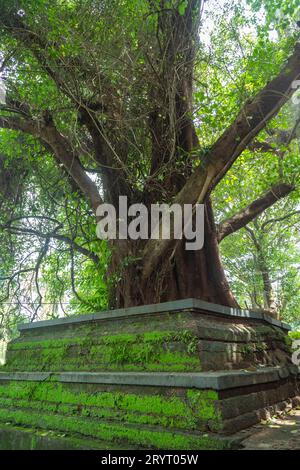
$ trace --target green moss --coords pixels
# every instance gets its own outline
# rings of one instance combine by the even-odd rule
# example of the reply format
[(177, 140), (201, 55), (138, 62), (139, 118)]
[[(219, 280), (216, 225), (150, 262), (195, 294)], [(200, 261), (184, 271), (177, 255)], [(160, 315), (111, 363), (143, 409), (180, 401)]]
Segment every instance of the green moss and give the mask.
[(146, 448), (152, 447), (160, 449), (222, 449), (228, 446), (227, 441), (222, 440), (210, 435), (196, 435), (152, 430), (127, 426), (123, 424), (103, 423), (98, 420), (65, 416), (42, 414), (38, 412), (14, 411), (12, 410), (0, 409), (0, 422), (10, 422), (17, 425), (30, 426), (34, 428), (51, 429), (72, 433), (76, 432), (86, 436), (91, 436), (102, 440), (120, 443), (123, 442)]
[(288, 334), (289, 337), (293, 339), (300, 339), (300, 331), (290, 331)]
[(30, 341), (12, 341), (9, 345), (9, 350), (23, 350), (41, 348), (51, 349), (66, 346), (78, 345), (88, 347), (97, 340), (97, 344), (106, 345), (117, 345), (121, 343), (129, 344), (132, 343), (157, 343), (175, 341), (181, 342), (189, 346), (189, 350), (195, 348), (197, 337), (188, 330), (184, 330), (180, 332), (174, 332), (170, 331), (164, 332), (149, 332), (137, 334), (122, 334), (107, 336), (99, 336), (92, 338), (90, 329), (90, 335), (82, 337), (63, 338), (54, 340)]
[[(0, 384), (0, 421), (36, 428), (52, 429), (66, 433), (78, 432), (83, 435), (115, 443), (126, 443), (135, 447), (181, 449), (216, 448), (225, 444), (209, 434), (202, 435), (198, 433), (220, 430), (221, 426), (217, 392), (176, 389), (163, 390), (160, 395), (144, 389), (141, 393), (135, 392), (136, 388), (122, 388), (118, 391), (100, 386), (61, 384), (53, 373), (48, 381), (41, 382), (15, 381)], [(111, 326), (102, 331), (103, 336), (99, 335), (99, 328), (95, 329), (91, 325), (59, 331), (60, 339), (47, 338), (43, 340), (37, 335), (33, 341), (34, 332), (28, 336), (29, 341), (24, 341), (25, 337), (10, 344), (7, 356), (6, 370), (37, 371), (46, 370), (52, 372), (90, 370), (147, 371), (194, 371), (201, 370), (197, 336), (188, 330), (174, 331), (177, 324), (172, 324), (168, 331), (137, 333), (111, 334)], [(130, 325), (131, 331), (136, 327)]]
[(222, 427), (222, 419), (220, 411), (215, 404), (218, 400), (218, 396), (217, 392), (212, 390), (208, 391), (203, 391), (187, 390), (187, 397), (194, 412), (194, 414), (201, 422), (205, 422), (209, 427), (211, 431), (219, 431)]
[(294, 340), (299, 340), (300, 338), (300, 331), (290, 331), (288, 335), (286, 335), (284, 339), (285, 341), (285, 343), (289, 350), (293, 349), (292, 348), (292, 345)]
[(44, 411), (66, 414), (74, 414), (114, 419), (128, 422), (186, 429), (210, 429), (215, 430), (220, 428), (220, 418), (217, 406), (218, 396), (215, 391), (197, 391), (189, 390), (181, 396), (174, 395), (166, 397), (158, 395), (140, 395), (132, 393), (110, 392), (99, 392), (95, 393), (75, 392), (61, 383), (51, 382), (19, 382), (8, 383), (0, 387), (0, 402), (3, 406), (12, 407), (20, 407), (40, 409)]
[(0, 406), (6, 409), (10, 408), (31, 409), (49, 413), (56, 413), (62, 415), (88, 417), (120, 422), (124, 422), (132, 424), (139, 424), (164, 427), (168, 428), (185, 429), (189, 430), (198, 428), (192, 420), (189, 423), (185, 418), (184, 420), (180, 417), (171, 417), (147, 414), (143, 415), (138, 413), (122, 411), (114, 409), (114, 410), (106, 408), (99, 408), (91, 406), (73, 405), (66, 404), (66, 405), (54, 403), (36, 401), (9, 399), (11, 398), (0, 398)]
[(187, 330), (179, 332), (151, 332), (140, 334), (127, 334), (95, 337), (63, 338), (56, 340), (32, 341), (24, 341), (14, 342), (8, 347), (6, 370), (26, 370), (30, 371), (47, 370), (55, 371), (64, 370), (128, 370), (137, 371), (141, 370), (158, 371), (182, 371), (201, 370), (199, 355), (197, 353), (197, 337)]
[(289, 332), (289, 335), (285, 337), (285, 344), (288, 351), (291, 355), (296, 349), (297, 351), (298, 347), (296, 345), (295, 341), (300, 339), (300, 332), (296, 331), (293, 332)]
[(257, 353), (261, 353), (267, 350), (268, 348), (266, 343), (264, 342), (256, 342), (254, 343), (249, 343), (242, 346), (240, 351), (243, 356), (246, 357), (250, 358), (252, 356), (254, 357)]
[(125, 448), (104, 441), (96, 440), (92, 438), (85, 438), (76, 433), (68, 434), (51, 430), (36, 429), (32, 429), (20, 426), (11, 426), (6, 424), (0, 431), (1, 435), (0, 442), (0, 450), (77, 450), (120, 450)]
[(119, 366), (118, 364), (94, 364), (87, 361), (80, 364), (75, 359), (67, 362), (65, 360), (63, 364), (59, 363), (51, 363), (50, 366), (44, 366), (42, 367), (37, 364), (28, 365), (26, 362), (19, 362), (15, 366), (14, 364), (3, 366), (2, 370), (6, 372), (15, 371), (44, 371), (42, 370), (48, 371), (50, 368), (52, 372), (64, 371), (86, 371), (88, 370), (92, 372), (101, 371), (124, 371), (139, 372), (143, 371), (176, 372), (185, 372), (201, 370), (199, 365), (195, 370), (194, 363), (174, 364), (163, 365), (159, 364), (124, 364)]

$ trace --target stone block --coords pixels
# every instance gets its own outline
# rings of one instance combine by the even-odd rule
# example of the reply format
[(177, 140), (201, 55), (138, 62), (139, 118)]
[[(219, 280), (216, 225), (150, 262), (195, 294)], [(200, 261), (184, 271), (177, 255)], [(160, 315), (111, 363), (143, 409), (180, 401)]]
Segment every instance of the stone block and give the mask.
[(51, 430), (81, 439), (83, 448), (88, 440), (90, 448), (150, 448), (171, 449), (216, 449), (229, 447), (231, 440), (227, 435), (257, 422), (264, 416), (298, 401), (298, 369), (292, 366), (286, 339), (288, 326), (260, 313), (227, 308), (192, 299), (180, 301), (41, 322), (19, 326), (20, 336), (9, 344), (6, 363), (0, 370), (0, 423), (11, 423), (12, 427), (30, 428), (34, 433), (40, 430)]

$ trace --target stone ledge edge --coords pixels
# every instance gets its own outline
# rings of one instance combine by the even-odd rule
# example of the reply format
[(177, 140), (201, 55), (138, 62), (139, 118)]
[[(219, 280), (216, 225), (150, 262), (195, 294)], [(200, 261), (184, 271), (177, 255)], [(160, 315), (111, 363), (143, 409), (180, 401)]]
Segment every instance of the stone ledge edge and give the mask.
[(53, 372), (0, 372), (0, 381), (30, 381), (43, 382), (49, 379), (59, 382), (68, 383), (102, 384), (119, 385), (146, 386), (187, 388), (223, 390), (280, 381), (289, 377), (297, 377), (300, 369), (296, 366), (290, 366), (288, 367), (270, 367), (253, 371), (240, 370), (236, 371), (228, 371), (189, 373), (168, 373), (160, 372), (156, 373), (142, 372), (137, 373), (131, 372), (61, 372), (57, 373)]
[(92, 314), (80, 315), (72, 317), (62, 318), (22, 324), (18, 324), (18, 330), (20, 331), (47, 327), (51, 327), (72, 324), (101, 320), (110, 320), (138, 315), (153, 314), (155, 313), (174, 312), (187, 309), (192, 309), (199, 313), (205, 313), (221, 315), (229, 317), (245, 318), (250, 319), (263, 321), (288, 331), (291, 329), (289, 325), (273, 318), (262, 312), (257, 312), (228, 307), (203, 301), (198, 299), (187, 299), (156, 304), (152, 304), (141, 306), (112, 310), (108, 310)]

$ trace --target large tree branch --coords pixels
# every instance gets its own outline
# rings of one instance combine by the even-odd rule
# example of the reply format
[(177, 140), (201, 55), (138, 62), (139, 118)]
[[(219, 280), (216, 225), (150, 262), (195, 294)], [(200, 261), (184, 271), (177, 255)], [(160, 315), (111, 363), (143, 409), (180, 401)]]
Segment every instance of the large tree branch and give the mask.
[[(145, 56), (150, 67), (150, 73), (154, 75), (154, 80), (149, 80), (148, 101), (152, 104), (148, 122), (152, 145), (152, 154), (150, 174), (150, 178), (156, 177), (166, 166), (170, 173), (170, 167), (175, 165), (177, 156), (185, 152), (189, 153), (199, 145), (193, 121), (191, 117), (192, 109), (193, 77), (194, 65), (196, 54), (196, 46), (198, 39), (198, 30), (203, 2), (202, 0), (187, 0), (183, 14), (178, 13), (178, 5), (168, 8), (163, 8), (164, 1), (160, 3), (162, 8), (158, 11), (155, 2), (149, 2), (151, 13), (157, 12), (157, 32), (156, 36), (159, 61), (159, 67), (156, 66), (151, 53), (145, 52)], [(183, 184), (181, 177), (178, 181), (173, 180), (170, 187), (181, 188)]]
[(244, 227), (258, 216), (265, 210), (270, 207), (274, 204), (279, 200), (285, 197), (293, 191), (294, 187), (291, 185), (283, 183), (279, 183), (273, 187), (263, 195), (257, 199), (244, 209), (240, 211), (231, 217), (221, 223), (218, 228), (218, 241), (219, 243), (227, 236), (239, 230)]
[(78, 156), (72, 148), (65, 136), (62, 135), (56, 128), (52, 122), (41, 130), (41, 137), (53, 150), (55, 154), (78, 185), (83, 193), (90, 202), (92, 208), (95, 214), (99, 205), (103, 202), (98, 189), (96, 185), (83, 169)]
[(274, 137), (271, 139), (263, 142), (256, 140), (252, 142), (248, 145), (248, 149), (252, 151), (258, 151), (263, 152), (272, 153), (282, 158), (286, 150), (277, 150), (276, 146), (277, 147), (281, 145), (285, 145), (287, 149), (291, 143), (297, 136), (297, 131), (300, 124), (300, 116), (295, 122), (293, 127), (287, 130), (275, 129), (270, 130), (269, 133)]
[(42, 121), (35, 121), (32, 119), (27, 119), (11, 116), (0, 116), (0, 127), (3, 128), (21, 131), (32, 135), (40, 140), (50, 148), (58, 160), (61, 162), (68, 173), (74, 180), (80, 189), (90, 202), (92, 208), (95, 214), (97, 207), (102, 203), (102, 199), (96, 185), (86, 173), (83, 168), (80, 162), (79, 157), (72, 148), (66, 137), (61, 134), (55, 126), (51, 118), (47, 124)]
[(252, 151), (256, 151), (263, 152), (278, 154), (279, 156), (279, 152), (276, 150), (275, 146), (271, 145), (273, 144), (268, 142), (252, 141), (248, 146), (248, 149)]
[(0, 116), (0, 128), (2, 128), (19, 131), (23, 132), (28, 133), (35, 137), (40, 138), (40, 135), (39, 128), (41, 124), (30, 119), (26, 119), (26, 120), (18, 117), (12, 116)]
[[(31, 52), (40, 65), (54, 82), (58, 90), (62, 92), (73, 104), (76, 108), (81, 123), (85, 124), (93, 140), (96, 160), (99, 164), (103, 174), (108, 180), (105, 188), (111, 188), (116, 179), (121, 180), (124, 187), (125, 185), (127, 170), (126, 165), (119, 157), (106, 136), (102, 126), (96, 116), (96, 111), (104, 111), (108, 113), (109, 109), (113, 107), (113, 93), (109, 92), (104, 104), (102, 95), (100, 103), (89, 102), (78, 94), (78, 87), (74, 85), (77, 79), (74, 73), (74, 65), (83, 70), (87, 66), (78, 58), (71, 58), (63, 57), (53, 58), (49, 53), (49, 42), (44, 38), (42, 34), (38, 34), (27, 26), (21, 18), (11, 13), (4, 21), (5, 26), (16, 39), (18, 41)], [(101, 82), (108, 89), (113, 89), (112, 85), (102, 73), (101, 75)], [(99, 77), (99, 70), (96, 75)]]
[(269, 225), (271, 225), (271, 226), (275, 223), (281, 222), (286, 220), (296, 215), (299, 216), (300, 214), (300, 210), (296, 210), (284, 215), (284, 216), (276, 218), (270, 219), (264, 222), (261, 227), (262, 231), (266, 231), (266, 227)]
[[(238, 157), (258, 134), (266, 125), (270, 119), (274, 117), (293, 94), (295, 90), (292, 85), (294, 81), (300, 77), (300, 44), (297, 44), (293, 53), (287, 63), (278, 75), (271, 81), (249, 102), (243, 108), (235, 120), (217, 141), (213, 146), (206, 159), (196, 170), (179, 194), (177, 199), (185, 203), (189, 202), (193, 203), (202, 201), (208, 192), (212, 190), (223, 177)], [(202, 179), (203, 173), (207, 173), (206, 184), (206, 190), (203, 190), (203, 184)]]
[[(234, 121), (213, 146), (206, 158), (196, 169), (177, 196), (174, 201), (182, 205), (187, 204), (203, 203), (206, 197), (223, 177), (242, 152), (275, 115), (294, 93), (293, 82), (300, 77), (300, 43), (296, 45), (293, 53), (279, 74), (262, 89), (251, 101), (246, 104)], [(149, 240), (144, 251), (144, 260), (143, 278), (145, 282), (163, 257), (174, 245), (177, 240)]]
[(54, 230), (48, 233), (44, 233), (39, 230), (30, 229), (28, 228), (15, 226), (8, 223), (1, 226), (2, 229), (7, 230), (11, 233), (18, 235), (23, 234), (32, 235), (40, 238), (47, 239), (55, 239), (63, 242), (67, 244), (72, 247), (72, 249), (82, 254), (90, 259), (95, 263), (99, 263), (99, 257), (95, 254), (89, 250), (83, 247), (77, 243), (71, 238), (65, 235), (59, 234)]

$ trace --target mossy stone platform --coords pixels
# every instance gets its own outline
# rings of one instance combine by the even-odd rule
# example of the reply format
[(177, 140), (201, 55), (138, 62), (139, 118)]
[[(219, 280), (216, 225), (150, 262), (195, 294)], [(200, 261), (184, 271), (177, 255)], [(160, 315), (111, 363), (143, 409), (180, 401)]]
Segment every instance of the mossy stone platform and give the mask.
[[(33, 323), (19, 326), (20, 336), (9, 344), (5, 363), (0, 372), (0, 448), (7, 448), (10, 434), (14, 435), (15, 426), (36, 432), (42, 430), (61, 434), (83, 448), (103, 448), (212, 449), (227, 448), (232, 444), (231, 434), (255, 423), (276, 411), (298, 403), (298, 369), (291, 364), (291, 355), (287, 338), (288, 326), (261, 313), (227, 308), (193, 299)], [(62, 440), (56, 437), (57, 447)], [(41, 446), (42, 439), (34, 439)]]

